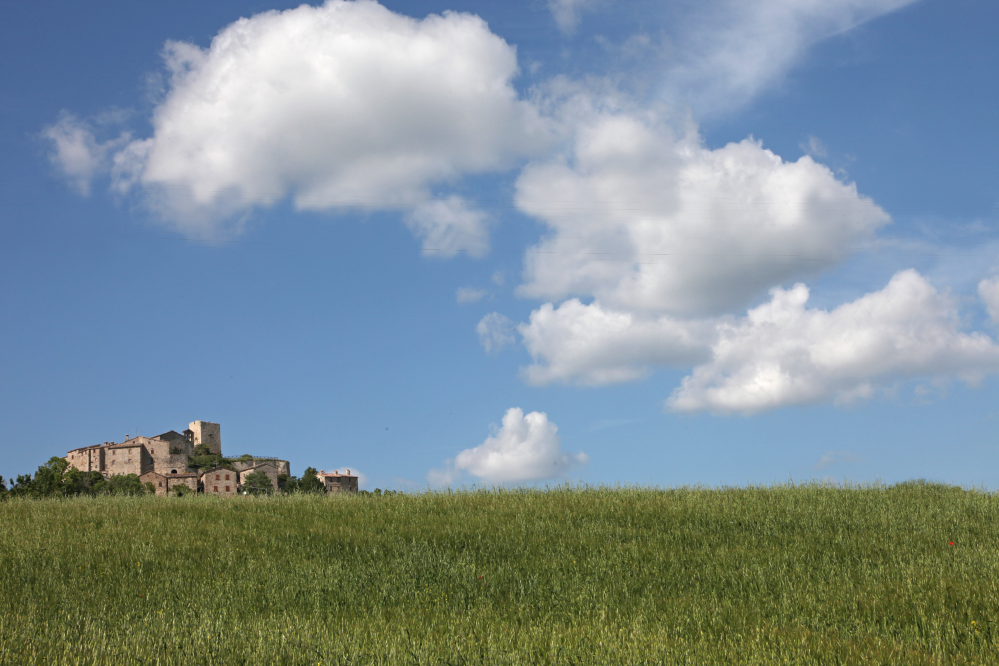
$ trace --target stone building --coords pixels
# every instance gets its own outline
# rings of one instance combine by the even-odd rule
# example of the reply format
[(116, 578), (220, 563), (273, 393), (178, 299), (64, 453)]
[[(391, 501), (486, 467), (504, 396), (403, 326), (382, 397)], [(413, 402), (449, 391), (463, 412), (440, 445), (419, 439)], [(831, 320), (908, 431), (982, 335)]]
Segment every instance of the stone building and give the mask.
[(106, 447), (105, 456), (106, 468), (110, 476), (125, 474), (134, 474), (138, 476), (153, 469), (152, 459), (145, 445), (134, 440), (129, 440), (123, 443)]
[(74, 449), (68, 453), (66, 459), (71, 466), (84, 472), (97, 471), (103, 473), (105, 472), (105, 451), (104, 447), (109, 443), (105, 442), (104, 445), (99, 445)]
[(317, 476), (323, 483), (326, 493), (358, 493), (358, 477), (350, 474), (350, 470), (348, 468), (345, 474), (341, 474), (337, 469), (332, 473), (327, 473), (321, 469)]
[(140, 483), (152, 483), (155, 489), (155, 494), (159, 496), (163, 496), (167, 495), (169, 489), (167, 479), (164, 475), (151, 471), (149, 471), (139, 476)]
[(249, 467), (245, 468), (239, 472), (241, 484), (245, 483), (246, 477), (256, 472), (260, 472), (265, 474), (271, 482), (273, 489), (275, 493), (279, 492), (278, 476), (281, 473), (277, 465), (271, 462), (265, 462)]
[(226, 467), (217, 467), (205, 472), (201, 477), (204, 494), (215, 494), (225, 496), (234, 496), (238, 493), (239, 477), (239, 473)]
[(185, 485), (193, 492), (197, 493), (199, 490), (199, 473), (178, 473), (176, 474), (170, 474), (166, 476), (168, 487), (168, 491), (172, 491), (175, 486), (181, 485)]

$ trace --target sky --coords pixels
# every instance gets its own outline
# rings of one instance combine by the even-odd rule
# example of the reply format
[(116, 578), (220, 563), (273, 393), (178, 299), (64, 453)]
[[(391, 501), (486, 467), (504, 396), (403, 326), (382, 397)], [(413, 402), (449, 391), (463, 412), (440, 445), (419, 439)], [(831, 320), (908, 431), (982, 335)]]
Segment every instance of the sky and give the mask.
[(220, 422), (225, 454), (273, 455), (290, 460), (292, 468), (353, 469), (364, 488), (402, 489), (562, 483), (737, 486), (788, 482), (891, 483), (920, 477), (970, 487), (999, 489), (999, 127), (996, 123), (999, 5), (988, 0), (531, 0), (523, 2), (334, 0), (312, 5), (268, 1), (139, 3), (110, 1), (6, 3), (0, 11), (0, 448), (0, 472), (7, 480), (75, 447), (186, 428), (193, 419)]

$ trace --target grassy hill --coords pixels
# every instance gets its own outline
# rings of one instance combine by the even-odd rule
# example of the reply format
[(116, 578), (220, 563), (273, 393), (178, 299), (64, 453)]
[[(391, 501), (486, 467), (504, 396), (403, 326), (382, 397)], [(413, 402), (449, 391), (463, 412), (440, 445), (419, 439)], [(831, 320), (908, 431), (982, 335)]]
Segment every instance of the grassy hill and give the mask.
[(463, 664), (854, 663), (887, 664), (999, 663), (999, 495), (912, 482), (892, 487), (835, 488), (815, 485), (740, 489), (561, 489), (338, 497), (211, 498), (109, 497), (0, 502), (0, 664), (164, 664)]

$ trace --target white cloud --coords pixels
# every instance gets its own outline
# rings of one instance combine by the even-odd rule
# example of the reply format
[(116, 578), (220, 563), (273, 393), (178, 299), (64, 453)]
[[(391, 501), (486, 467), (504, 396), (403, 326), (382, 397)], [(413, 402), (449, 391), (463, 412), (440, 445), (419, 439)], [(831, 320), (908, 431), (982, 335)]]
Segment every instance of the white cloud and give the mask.
[(623, 311), (691, 315), (716, 314), (747, 305), (773, 285), (811, 275), (844, 259), (858, 242), (889, 221), (889, 216), (869, 199), (858, 194), (855, 185), (838, 180), (829, 169), (806, 156), (788, 163), (751, 138), (713, 150), (704, 147), (695, 126), (676, 127), (669, 116), (660, 111), (628, 109), (609, 96), (598, 99), (584, 93), (568, 94), (559, 111), (563, 125), (574, 128), (570, 152), (562, 157), (526, 166), (516, 184), (517, 207), (544, 222), (551, 232), (525, 256), (525, 282), (518, 288), (519, 295), (545, 299), (592, 295), (606, 308)]
[(493, 353), (499, 351), (515, 342), (515, 327), (513, 321), (496, 311), (485, 316), (478, 324), (476, 328), (480, 342), (487, 353)]
[(718, 114), (741, 106), (763, 91), (777, 84), (791, 68), (801, 62), (804, 52), (819, 41), (850, 30), (866, 22), (910, 4), (916, 0), (717, 0), (696, 3), (693, 10), (677, 19), (670, 33), (675, 64), (666, 70), (665, 81), (668, 97), (675, 103), (690, 105), (698, 114)]
[(460, 253), (465, 253), (474, 257), (482, 257), (488, 252), (489, 242), (487, 217), (484, 213), (468, 208), (464, 200), (454, 195), (445, 199), (419, 203), (406, 217), (406, 223), (413, 233), (424, 241), (422, 251), (425, 256), (450, 257)]
[(711, 362), (695, 368), (666, 403), (674, 411), (756, 412), (777, 407), (831, 400), (848, 402), (873, 396), (877, 390), (910, 379), (957, 377), (974, 384), (987, 374), (999, 371), (999, 348), (991, 338), (980, 333), (962, 333), (954, 298), (938, 292), (913, 269), (897, 273), (885, 288), (829, 311), (805, 308), (809, 293), (802, 283), (788, 290), (774, 288), (771, 301), (749, 311), (748, 316), (736, 322), (720, 324)]
[(494, 285), (498, 286), (502, 286), (505, 282), (505, 273), (501, 270), (497, 270), (492, 274), (491, 279)]
[(373, 1), (330, 0), (320, 7), (305, 5), (286, 11), (272, 11), (239, 20), (223, 29), (206, 50), (189, 43), (168, 42), (163, 55), (171, 76), (167, 92), (152, 116), (153, 135), (115, 154), (118, 188), (127, 189), (135, 183), (150, 193), (150, 204), (176, 227), (188, 233), (211, 236), (223, 233), (224, 219), (290, 197), (297, 209), (325, 211), (415, 206), (407, 221), (417, 234), (449, 255), (461, 249), (480, 256), (487, 245), (483, 216), (455, 198), (429, 202), (432, 186), (444, 185), (465, 174), (507, 169), (515, 159), (545, 145), (545, 125), (531, 104), (520, 100), (511, 82), (518, 70), (515, 49), (497, 36), (477, 16), (448, 12), (418, 20), (394, 13)]
[(816, 137), (810, 135), (806, 141), (799, 144), (799, 146), (803, 152), (813, 157), (821, 158), (828, 156), (828, 151), (824, 143)]
[(510, 408), (502, 419), (502, 426), (480, 446), (462, 451), (442, 469), (432, 471), (428, 476), (428, 480), (436, 485), (452, 483), (466, 473), (488, 483), (500, 483), (539, 480), (561, 476), (578, 467), (586, 464), (589, 459), (585, 453), (571, 454), (563, 452), (556, 425), (549, 421), (545, 412), (532, 412), (526, 415), (520, 408)]
[(579, 23), (581, 14), (585, 11), (594, 7), (599, 4), (603, 0), (548, 0), (548, 6), (558, 26), (563, 33), (570, 34), (575, 30)]
[(529, 384), (540, 385), (556, 381), (587, 385), (610, 384), (642, 378), (650, 372), (650, 366), (686, 366), (709, 359), (711, 342), (715, 334), (712, 323), (704, 321), (682, 321), (666, 316), (654, 318), (640, 316), (633, 313), (606, 310), (597, 303), (585, 305), (575, 298), (556, 307), (547, 303), (531, 313), (529, 323), (520, 325), (518, 329), (535, 362), (522, 370), (522, 375)]
[(467, 287), (461, 287), (456, 292), (456, 299), (458, 304), (466, 304), (475, 303), (483, 299), (488, 293), (484, 290)]
[(993, 321), (999, 325), (999, 276), (994, 278), (983, 280), (978, 284), (978, 292), (988, 311)]
[(75, 190), (84, 197), (89, 195), (92, 181), (97, 174), (106, 168), (109, 148), (116, 143), (98, 143), (90, 126), (69, 112), (63, 112), (54, 124), (44, 128), (41, 136), (51, 142), (50, 160), (57, 166)]

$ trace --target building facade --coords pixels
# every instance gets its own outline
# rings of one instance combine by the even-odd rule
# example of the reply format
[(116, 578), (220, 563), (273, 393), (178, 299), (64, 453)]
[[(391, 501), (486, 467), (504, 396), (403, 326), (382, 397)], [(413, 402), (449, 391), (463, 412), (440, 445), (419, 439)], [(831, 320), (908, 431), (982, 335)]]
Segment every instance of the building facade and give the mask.
[(327, 473), (321, 469), (317, 476), (324, 483), (324, 489), (327, 494), (332, 493), (358, 493), (358, 477), (350, 474), (350, 470), (347, 469), (345, 475), (336, 470), (332, 473)]

